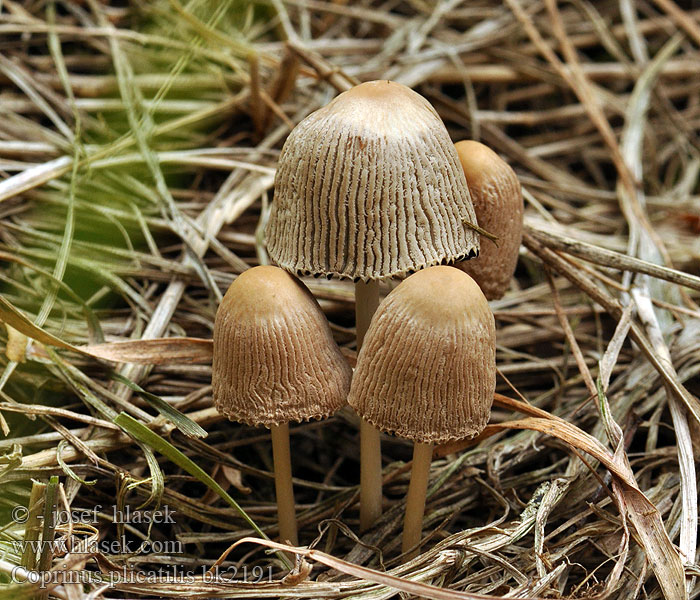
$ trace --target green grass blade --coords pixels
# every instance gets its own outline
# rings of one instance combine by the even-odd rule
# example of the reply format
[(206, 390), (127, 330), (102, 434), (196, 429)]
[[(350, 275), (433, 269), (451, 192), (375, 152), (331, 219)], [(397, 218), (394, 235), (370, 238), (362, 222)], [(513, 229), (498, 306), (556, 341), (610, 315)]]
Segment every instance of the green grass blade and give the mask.
[(166, 440), (126, 413), (122, 412), (113, 421), (135, 439), (147, 445), (154, 450), (160, 453), (204, 484), (218, 495), (240, 514), (240, 515), (257, 534), (266, 540), (268, 537), (229, 494), (212, 478), (201, 468)]
[(41, 539), (42, 543), (42, 547), (38, 565), (38, 571), (48, 571), (51, 567), (51, 562), (53, 558), (52, 542), (54, 537), (55, 529), (54, 513), (56, 502), (57, 489), (59, 484), (59, 478), (53, 475), (50, 479), (46, 488), (43, 515), (43, 526)]
[(204, 438), (209, 434), (197, 423), (163, 400), (162, 398), (147, 391), (129, 379), (117, 373), (112, 373), (110, 377), (114, 380), (123, 384), (145, 400), (163, 416), (169, 420), (186, 436), (191, 437)]

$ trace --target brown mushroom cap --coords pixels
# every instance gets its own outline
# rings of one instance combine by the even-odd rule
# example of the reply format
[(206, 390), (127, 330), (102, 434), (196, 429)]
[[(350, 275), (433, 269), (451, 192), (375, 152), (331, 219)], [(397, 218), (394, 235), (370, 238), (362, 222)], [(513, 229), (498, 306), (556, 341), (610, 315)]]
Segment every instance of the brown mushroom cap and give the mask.
[(475, 279), (489, 300), (501, 298), (507, 290), (516, 267), (522, 235), (523, 221), (523, 200), (519, 181), (513, 169), (493, 151), (485, 145), (475, 141), (460, 141), (455, 145), (467, 180), (479, 227), (498, 236), (498, 246), (488, 240), (482, 241), (479, 258), (459, 263), (456, 265)]
[(441, 119), (427, 100), (407, 87), (390, 81), (374, 81), (358, 85), (307, 117), (294, 128), (282, 149), (275, 181), (275, 193), (266, 233), (269, 254), (278, 265), (294, 273), (344, 277), (366, 281), (404, 274), (432, 265), (452, 262), (477, 255), (479, 246), (478, 237), (461, 221), (475, 218), (464, 176), (456, 151)]
[(456, 268), (440, 266), (420, 271), (406, 279), (391, 292), (377, 310), (366, 335), (352, 380), (348, 402), (361, 417), (377, 428), (417, 442), (437, 444), (477, 436), (488, 422), (495, 386), (495, 330), (494, 317), (482, 292), (472, 278)]
[(251, 425), (268, 427), (289, 422), (328, 417), (345, 404), (351, 376), (351, 369), (333, 339), (329, 325), (316, 300), (306, 287), (293, 276), (276, 267), (260, 266), (243, 272), (229, 287), (217, 312), (214, 329), (212, 383), (216, 410), (230, 419)]

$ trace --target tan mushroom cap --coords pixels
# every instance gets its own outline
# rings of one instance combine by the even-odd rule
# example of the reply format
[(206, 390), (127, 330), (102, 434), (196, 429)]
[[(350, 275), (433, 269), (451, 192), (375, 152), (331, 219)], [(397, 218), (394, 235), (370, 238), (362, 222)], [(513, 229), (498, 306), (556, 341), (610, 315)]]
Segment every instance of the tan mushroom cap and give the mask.
[(377, 428), (417, 442), (438, 444), (476, 436), (482, 431), (488, 421), (495, 388), (495, 328), (494, 317), (480, 288), (468, 275), (453, 267), (439, 266), (417, 272), (398, 285), (387, 297), (375, 313), (361, 349), (352, 381), (348, 402), (360, 416)]
[(450, 263), (477, 255), (479, 247), (478, 237), (462, 221), (475, 218), (464, 176), (455, 148), (441, 119), (427, 100), (406, 86), (391, 81), (374, 81), (361, 84), (343, 93), (299, 123), (290, 134), (282, 150), (275, 180), (275, 193), (266, 233), (269, 254), (278, 265), (294, 273), (341, 277), (365, 281), (405, 274), (435, 264)]
[(268, 427), (288, 422), (328, 417), (345, 404), (351, 376), (351, 369), (333, 339), (328, 322), (315, 299), (305, 286), (292, 275), (276, 267), (260, 266), (243, 272), (229, 287), (217, 312), (214, 331), (212, 383), (216, 410), (230, 419), (251, 425)]
[(475, 141), (460, 141), (455, 145), (466, 177), (479, 226), (499, 238), (497, 246), (489, 240), (483, 240), (479, 257), (469, 261), (461, 262), (456, 265), (475, 279), (489, 300), (501, 298), (507, 290), (516, 268), (522, 236), (523, 222), (523, 200), (519, 181), (513, 169), (493, 151), (485, 145)]

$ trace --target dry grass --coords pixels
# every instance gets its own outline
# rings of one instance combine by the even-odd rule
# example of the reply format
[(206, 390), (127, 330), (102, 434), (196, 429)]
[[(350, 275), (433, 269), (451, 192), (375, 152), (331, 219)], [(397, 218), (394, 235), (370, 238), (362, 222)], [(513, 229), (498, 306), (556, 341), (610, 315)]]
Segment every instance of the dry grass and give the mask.
[[(251, 598), (392, 598), (399, 591), (428, 598), (698, 598), (696, 461), (700, 453), (700, 278), (700, 11), (693, 3), (523, 0), (465, 2), (300, 0), (120, 3), (0, 1), (0, 288), (8, 341), (0, 381), (0, 598), (246, 597)], [(358, 436), (356, 419), (347, 408), (328, 421), (294, 426), (292, 445), (304, 559), (290, 575), (282, 554), (264, 553), (264, 536), (276, 537), (270, 446), (266, 432), (222, 421), (211, 408), (209, 340), (216, 307), (229, 282), (243, 269), (266, 260), (262, 235), (278, 151), (292, 125), (353, 83), (378, 78), (398, 80), (425, 95), (439, 111), (454, 139), (479, 139), (497, 150), (516, 170), (525, 190), (527, 231), (516, 278), (505, 299), (491, 303), (497, 320), (499, 381), (491, 425), (476, 442), (438, 448), (434, 459), (420, 556), (405, 564), (398, 553), (411, 444), (385, 436), (385, 515), (375, 528), (358, 538)], [(354, 360), (353, 289), (346, 282), (310, 280), (348, 357)], [(10, 583), (16, 566), (84, 577), (85, 584), (61, 582), (46, 589)], [(174, 523), (115, 524), (112, 507), (174, 510)], [(54, 503), (61, 512), (87, 510), (69, 523), (40, 519)], [(227, 579), (214, 581), (208, 574), (219, 558)], [(34, 553), (28, 541), (59, 541)], [(144, 364), (107, 362), (93, 357), (137, 359)]]

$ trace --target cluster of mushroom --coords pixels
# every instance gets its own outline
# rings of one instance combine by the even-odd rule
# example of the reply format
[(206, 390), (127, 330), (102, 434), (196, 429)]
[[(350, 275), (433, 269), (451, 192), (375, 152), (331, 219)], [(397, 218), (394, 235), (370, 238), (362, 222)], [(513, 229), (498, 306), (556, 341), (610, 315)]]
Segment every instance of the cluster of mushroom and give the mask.
[[(414, 551), (420, 540), (433, 445), (477, 436), (487, 423), (495, 386), (495, 323), (486, 299), (502, 297), (516, 266), (522, 225), (522, 198), (515, 173), (494, 153), (476, 141), (452, 144), (444, 124), (428, 101), (405, 86), (384, 80), (357, 85), (302, 121), (291, 133), (281, 153), (275, 185), (275, 196), (266, 234), (268, 251), (279, 267), (256, 267), (240, 275), (228, 290), (217, 313), (214, 337), (213, 391), (217, 409), (230, 419), (271, 429), (281, 539), (298, 544), (291, 474), (288, 422), (325, 418), (348, 402), (361, 418), (360, 526), (364, 531), (376, 521), (382, 511), (380, 430), (414, 441), (414, 455), (404, 523), (403, 552)], [(292, 274), (350, 278), (355, 281), (358, 359), (354, 375), (334, 341), (326, 318), (308, 289)], [(379, 304), (379, 280), (407, 276), (383, 301)], [(483, 243), (480, 258), (476, 225), (499, 236), (499, 244)]]

